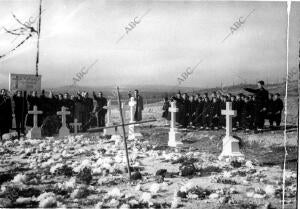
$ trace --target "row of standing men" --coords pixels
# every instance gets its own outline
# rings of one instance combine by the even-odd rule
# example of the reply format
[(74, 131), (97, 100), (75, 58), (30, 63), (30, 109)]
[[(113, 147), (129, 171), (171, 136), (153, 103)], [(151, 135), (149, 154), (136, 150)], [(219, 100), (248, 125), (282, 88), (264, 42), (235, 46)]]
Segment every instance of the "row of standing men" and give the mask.
[[(70, 95), (67, 93), (55, 95), (50, 91), (48, 95), (46, 95), (44, 90), (39, 97), (36, 91), (31, 92), (30, 96), (25, 94), (27, 92), (17, 91), (11, 96), (9, 96), (7, 90), (3, 89), (0, 92), (0, 138), (4, 133), (8, 133), (12, 126), (13, 114), (15, 115), (16, 127), (18, 134), (22, 133), (25, 134), (25, 126), (33, 127), (33, 115), (27, 113), (29, 110), (33, 110), (33, 106), (37, 106), (37, 109), (43, 112), (38, 118), (38, 127), (45, 123), (45, 121), (50, 120), (50, 123), (54, 121), (59, 121), (57, 114), (64, 105), (71, 114), (66, 116), (66, 122), (68, 126), (76, 118), (82, 125), (81, 130), (85, 132), (88, 128), (97, 126), (101, 127), (105, 126), (105, 116), (107, 112), (107, 99), (104, 97), (102, 91), (97, 94), (93, 91), (93, 98), (89, 97), (88, 92), (77, 92), (77, 95)], [(142, 120), (143, 98), (139, 95), (139, 91), (135, 90), (133, 96), (136, 102), (136, 107), (134, 116), (136, 121)]]
[[(170, 102), (174, 101), (176, 102), (176, 106), (179, 110), (176, 114), (176, 121), (181, 127), (185, 128), (189, 126), (195, 127), (199, 127), (202, 129), (218, 129), (225, 126), (225, 116), (221, 114), (221, 110), (226, 109), (226, 102), (232, 102), (232, 109), (237, 111), (237, 115), (233, 119), (233, 129), (241, 128), (240, 129), (261, 131), (264, 127), (265, 123), (265, 119), (269, 119), (269, 125), (271, 129), (276, 128), (280, 128), (281, 119), (281, 115), (283, 108), (283, 104), (279, 93), (274, 94), (270, 94), (263, 87), (264, 83), (261, 80), (258, 84), (258, 89), (245, 88), (244, 90), (254, 94), (248, 96), (241, 93), (235, 96), (230, 93), (225, 94), (220, 91), (212, 93), (211, 97), (210, 99), (207, 92), (202, 96), (199, 94), (189, 96), (187, 93), (182, 94), (179, 92), (173, 97), (164, 99), (163, 112), (162, 116), (168, 120), (170, 120), (170, 113), (168, 110), (170, 106)], [(275, 122), (276, 127), (274, 125)]]

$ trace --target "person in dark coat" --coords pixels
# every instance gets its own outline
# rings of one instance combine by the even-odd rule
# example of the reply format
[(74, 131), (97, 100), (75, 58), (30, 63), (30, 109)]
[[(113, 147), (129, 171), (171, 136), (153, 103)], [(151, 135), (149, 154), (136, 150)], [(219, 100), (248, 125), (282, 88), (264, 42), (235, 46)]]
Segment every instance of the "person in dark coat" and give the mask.
[(134, 101), (136, 101), (134, 117), (134, 121), (141, 121), (142, 119), (142, 112), (144, 108), (143, 99), (144, 98), (140, 95), (138, 90), (136, 89), (134, 92)]
[(280, 94), (278, 93), (274, 95), (273, 100), (272, 116), (272, 120), (270, 121), (270, 125), (271, 123), (273, 127), (273, 125), (274, 120), (276, 124), (276, 128), (279, 129), (280, 127), (282, 111), (284, 106), (283, 107), (283, 102), (280, 98)]
[(264, 89), (264, 81), (260, 81), (256, 84), (258, 85), (258, 89), (245, 88), (244, 90), (255, 94), (255, 129), (258, 131), (262, 131), (262, 130), (264, 126), (264, 121), (266, 116), (268, 104), (268, 91)]
[(24, 91), (24, 95), (22, 95), (22, 91), (17, 91), (16, 94), (13, 95), (14, 105), (14, 110), (16, 125), (16, 130), (18, 134), (18, 138), (20, 138), (20, 133), (25, 134), (25, 118), (28, 110), (27, 110), (26, 91)]
[(169, 100), (168, 102), (168, 97), (165, 97), (164, 100), (162, 110), (163, 110), (162, 117), (168, 120), (169, 120), (168, 117), (169, 110), (170, 104)]
[(209, 115), (210, 117), (210, 121), (211, 129), (217, 129), (219, 128), (220, 112), (221, 112), (220, 110), (220, 106), (217, 100), (217, 97), (212, 97), (212, 102), (210, 104), (210, 108), (209, 112), (210, 111)]
[(194, 98), (195, 97), (191, 95), (190, 97), (189, 95), (188, 111), (187, 110), (188, 114), (188, 116), (187, 120), (188, 118), (187, 124), (192, 126), (194, 125), (193, 122), (195, 118), (196, 112), (196, 104), (199, 102), (195, 102)]
[(66, 115), (66, 122), (68, 126), (70, 126), (68, 125), (74, 121), (74, 103), (70, 98), (70, 97), (69, 93), (64, 93), (62, 101), (62, 106), (66, 107), (68, 109), (66, 110), (70, 112), (70, 114), (68, 115)]
[(93, 112), (93, 107), (94, 107), (93, 103), (93, 99), (89, 97), (88, 92), (84, 92), (83, 102), (84, 114), (83, 123), (82, 127), (83, 131), (85, 131), (90, 127), (92, 122), (93, 122), (96, 117), (96, 116)]
[(203, 119), (202, 123), (204, 128), (208, 130), (210, 126), (210, 103), (212, 102), (210, 102), (208, 97), (205, 96), (204, 99), (203, 107), (202, 116), (202, 121)]
[(195, 125), (201, 128), (203, 128), (203, 122), (202, 124), (203, 120), (202, 117), (203, 107), (204, 103), (202, 97), (198, 96), (198, 102), (196, 104), (195, 116), (194, 123)]
[(58, 98), (56, 102), (57, 102), (56, 109), (57, 107), (56, 111), (61, 111), (62, 108), (64, 104), (63, 98), (63, 94), (59, 93), (61, 94), (58, 94)]
[(176, 97), (173, 97), (173, 99), (176, 103), (176, 108), (178, 108), (178, 112), (176, 114), (176, 123), (180, 123), (182, 115), (183, 104), (182, 101), (183, 100), (181, 96), (181, 94), (179, 91), (176, 95)]
[(253, 105), (250, 100), (250, 98), (246, 96), (245, 98), (244, 96), (244, 102), (243, 109), (241, 114), (242, 128), (246, 130), (247, 131), (251, 130), (253, 128), (253, 124), (254, 118), (252, 113), (253, 111)]
[(180, 124), (181, 124), (183, 128), (186, 128), (188, 124), (189, 116), (189, 111), (188, 113), (190, 103), (188, 97), (189, 96), (185, 93), (184, 92), (182, 99), (182, 104), (180, 120)]
[(242, 110), (243, 112), (244, 101), (242, 99), (243, 94), (242, 96), (242, 94), (238, 94), (236, 97), (235, 106), (237, 113), (237, 114), (235, 118), (236, 122), (236, 126), (240, 128), (241, 127), (243, 127), (242, 120)]
[[(221, 98), (220, 105), (220, 111), (223, 110), (227, 109), (226, 108), (226, 104), (227, 98), (226, 96), (222, 96)], [(226, 120), (225, 115), (220, 114), (220, 120), (219, 122), (221, 127), (224, 128), (226, 127)]]
[(105, 116), (107, 112), (107, 109), (105, 108), (107, 105), (107, 100), (104, 96), (103, 98), (103, 93), (101, 92), (98, 93), (98, 97), (94, 91), (93, 93), (93, 97), (96, 102), (96, 105), (95, 110), (98, 121), (97, 127), (101, 127), (105, 126)]
[[(232, 102), (232, 109), (236, 111), (237, 110), (237, 106), (236, 97), (233, 95), (231, 95), (230, 98), (230, 102)], [(232, 120), (232, 126), (233, 130), (236, 130), (237, 126), (237, 121), (236, 117), (233, 117)], [(225, 108), (226, 110), (226, 107)]]
[[(28, 107), (28, 111), (32, 111), (35, 105), (36, 106), (38, 110), (42, 110), (41, 105), (40, 99), (37, 95), (37, 93), (38, 92), (34, 91), (30, 93), (32, 94), (27, 96)], [(33, 127), (33, 115), (31, 114), (27, 114), (26, 125), (32, 127)], [(42, 118), (39, 114), (38, 119), (38, 126), (41, 126), (42, 122)]]
[(12, 106), (10, 97), (7, 95), (7, 91), (4, 89), (3, 88), (0, 92), (0, 138), (2, 141), (2, 135), (6, 133), (9, 133), (9, 131), (12, 127)]
[(267, 119), (269, 120), (270, 128), (273, 129), (273, 122), (271, 121), (274, 121), (272, 117), (273, 117), (273, 106), (274, 108), (273, 101), (273, 95), (271, 92), (268, 97), (268, 105), (267, 109), (266, 118)]
[(48, 97), (46, 97), (45, 108), (44, 106), (45, 111), (45, 115), (46, 117), (50, 116), (55, 115), (57, 114), (58, 106), (57, 108), (58, 104), (57, 99), (56, 100), (55, 96), (52, 91), (50, 91)]
[(82, 125), (87, 121), (84, 121), (84, 108), (83, 93), (77, 92), (77, 96), (75, 97), (74, 98), (74, 119), (75, 119), (79, 120), (77, 121), (83, 124)]

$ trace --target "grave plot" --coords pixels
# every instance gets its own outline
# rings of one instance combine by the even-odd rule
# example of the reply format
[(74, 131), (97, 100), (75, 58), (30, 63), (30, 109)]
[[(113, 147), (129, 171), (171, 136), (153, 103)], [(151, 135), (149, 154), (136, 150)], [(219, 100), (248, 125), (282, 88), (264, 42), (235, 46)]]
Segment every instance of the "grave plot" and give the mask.
[[(158, 125), (164, 121), (157, 121), (155, 126), (145, 125), (134, 127), (134, 131), (142, 134), (143, 138), (128, 140), (129, 159), (132, 178), (129, 182), (123, 139), (119, 137), (111, 138), (98, 133), (88, 133), (58, 137), (47, 137), (40, 139), (8, 139), (1, 142), (0, 155), (0, 181), (1, 185), (0, 200), (0, 207), (41, 207), (122, 208), (280, 208), (282, 204), (282, 156), (283, 151), (282, 146), (283, 133), (279, 131), (260, 134), (237, 132), (229, 133), (238, 137), (240, 151), (245, 157), (229, 158), (218, 160), (223, 148), (223, 137), (226, 136), (223, 130), (214, 131), (180, 130), (181, 134), (176, 140), (181, 142), (180, 146), (173, 147), (168, 145), (169, 139), (169, 128)], [(297, 153), (296, 132), (288, 134), (289, 157), (286, 164), (290, 165), (285, 173), (285, 200), (286, 208), (296, 208), (296, 181), (297, 175), (295, 167), (292, 163)]]

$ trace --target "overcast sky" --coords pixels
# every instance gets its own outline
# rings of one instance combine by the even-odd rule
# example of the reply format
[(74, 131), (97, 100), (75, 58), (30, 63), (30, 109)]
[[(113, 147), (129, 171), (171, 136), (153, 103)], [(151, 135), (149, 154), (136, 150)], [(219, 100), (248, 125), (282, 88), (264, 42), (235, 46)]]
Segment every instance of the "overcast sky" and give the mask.
[[(185, 86), (204, 87), (219, 86), (221, 82), (225, 85), (247, 81), (252, 83), (259, 79), (274, 81), (282, 80), (286, 72), (286, 44), (287, 12), (286, 3), (274, 2), (224, 2), (128, 1), (74, 0), (43, 0), (42, 6), (44, 11), (42, 17), (39, 72), (42, 76), (42, 87), (55, 87), (72, 84), (72, 79), (83, 67), (87, 67), (96, 62), (86, 75), (77, 84), (88, 86), (139, 84), (170, 85), (178, 85), (178, 77), (189, 67), (194, 67), (200, 60), (204, 60), (181, 85)], [(5, 53), (17, 45), (25, 36), (15, 39), (15, 36), (5, 33), (3, 26), (9, 29), (14, 29), (20, 26), (12, 16), (12, 12), (24, 22), (38, 15), (39, 0), (0, 0), (0, 55)], [(0, 59), (0, 86), (8, 88), (8, 73), (35, 73), (36, 41), (38, 36), (34, 35), (30, 40), (6, 57)], [(300, 5), (298, 1), (292, 5), (292, 13), (290, 17), (291, 36), (290, 43), (290, 69), (297, 67), (298, 45), (300, 30), (299, 26), (300, 20)], [(252, 11), (253, 11), (243, 25), (232, 34), (222, 43), (223, 39), (231, 32), (230, 27), (239, 19), (243, 20)], [(141, 22), (126, 35), (125, 27), (135, 19)], [(117, 43), (121, 36), (124, 37)]]

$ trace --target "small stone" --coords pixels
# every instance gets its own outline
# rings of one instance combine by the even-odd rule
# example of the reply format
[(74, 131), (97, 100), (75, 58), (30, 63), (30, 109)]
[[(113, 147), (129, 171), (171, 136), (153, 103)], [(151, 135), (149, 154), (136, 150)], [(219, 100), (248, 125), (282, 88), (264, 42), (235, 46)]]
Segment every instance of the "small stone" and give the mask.
[(232, 194), (237, 194), (238, 193), (236, 189), (232, 187), (229, 189), (229, 193)]
[(255, 194), (254, 193), (253, 198), (261, 199), (265, 197), (265, 195), (259, 194)]
[(158, 170), (157, 171), (155, 175), (157, 176), (160, 176), (165, 177), (167, 172), (167, 169), (160, 169)]
[(191, 163), (187, 163), (189, 164), (184, 164), (180, 166), (179, 171), (180, 169), (180, 175), (183, 176), (190, 176), (195, 174), (196, 170), (195, 166)]
[(117, 198), (124, 196), (123, 195), (120, 190), (121, 189), (116, 188), (113, 188), (109, 193), (108, 191), (108, 196), (114, 197), (118, 197)]
[(171, 203), (171, 207), (172, 209), (177, 208), (179, 207), (179, 203), (181, 200), (181, 198), (176, 196), (174, 196), (173, 201)]
[(254, 167), (251, 161), (246, 161), (245, 166), (251, 169), (255, 168)]
[(137, 184), (135, 188), (135, 191), (141, 191), (141, 185), (139, 184)]
[(274, 196), (275, 194), (275, 190), (274, 186), (270, 185), (267, 185), (265, 188), (265, 190), (266, 194), (270, 196)]
[(153, 194), (157, 194), (158, 193), (160, 189), (160, 185), (157, 183), (153, 183), (150, 188), (149, 191)]
[(140, 200), (143, 202), (150, 202), (150, 201), (152, 197), (151, 193), (144, 192), (141, 197)]
[(209, 195), (209, 199), (218, 199), (219, 198), (219, 194), (215, 193), (213, 193)]
[(138, 171), (136, 172), (134, 172), (131, 176), (131, 180), (141, 180), (142, 178), (142, 174)]
[(128, 204), (122, 204), (120, 208), (121, 209), (130, 209), (130, 205)]

